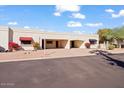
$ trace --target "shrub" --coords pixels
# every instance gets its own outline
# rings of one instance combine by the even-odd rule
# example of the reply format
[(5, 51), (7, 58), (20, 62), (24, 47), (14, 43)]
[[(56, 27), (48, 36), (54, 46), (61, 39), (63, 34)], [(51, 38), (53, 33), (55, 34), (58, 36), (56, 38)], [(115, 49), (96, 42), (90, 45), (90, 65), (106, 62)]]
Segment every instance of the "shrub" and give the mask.
[(112, 44), (116, 47), (114, 48), (119, 48), (117, 44)]
[(40, 44), (38, 42), (34, 42), (33, 45), (34, 49), (36, 50), (40, 49)]
[(113, 50), (115, 47), (115, 45), (109, 45), (108, 49), (111, 50)]
[(90, 43), (85, 43), (85, 47), (88, 48), (90, 48)]
[(9, 48), (10, 51), (16, 50), (19, 50), (21, 48), (18, 44), (13, 42), (9, 42), (9, 46), (8, 44)]

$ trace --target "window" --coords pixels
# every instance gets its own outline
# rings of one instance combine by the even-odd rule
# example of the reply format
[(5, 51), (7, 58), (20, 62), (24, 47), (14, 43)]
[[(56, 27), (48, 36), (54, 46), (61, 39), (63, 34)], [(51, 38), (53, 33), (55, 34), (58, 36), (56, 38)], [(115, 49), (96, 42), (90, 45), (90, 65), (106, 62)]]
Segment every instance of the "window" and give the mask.
[(54, 42), (51, 41), (47, 41), (47, 44), (52, 44)]
[(20, 37), (21, 44), (32, 44), (33, 37), (32, 39), (32, 37)]
[(21, 41), (21, 44), (31, 44), (31, 41)]

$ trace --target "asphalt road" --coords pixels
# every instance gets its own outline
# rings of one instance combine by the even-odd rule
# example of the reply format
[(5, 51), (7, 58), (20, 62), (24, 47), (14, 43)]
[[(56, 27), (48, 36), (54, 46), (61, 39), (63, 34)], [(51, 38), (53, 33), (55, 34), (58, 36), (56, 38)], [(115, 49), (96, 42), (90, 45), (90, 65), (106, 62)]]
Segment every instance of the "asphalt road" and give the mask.
[[(124, 68), (119, 66), (112, 65), (108, 64), (111, 62), (108, 60), (106, 60), (106, 58), (100, 55), (97, 55), (95, 56), (79, 57), (51, 59), (47, 59), (31, 61), (10, 62), (4, 63), (0, 63), (0, 87), (14, 87), (25, 88), (32, 87), (51, 88), (77, 88), (75, 87), (82, 88), (84, 87), (89, 88), (100, 87), (102, 88), (104, 87), (108, 88), (113, 87), (117, 88), (120, 87), (124, 87)], [(119, 57), (124, 58), (124, 54), (120, 54), (122, 55), (113, 55), (114, 59), (116, 57)]]

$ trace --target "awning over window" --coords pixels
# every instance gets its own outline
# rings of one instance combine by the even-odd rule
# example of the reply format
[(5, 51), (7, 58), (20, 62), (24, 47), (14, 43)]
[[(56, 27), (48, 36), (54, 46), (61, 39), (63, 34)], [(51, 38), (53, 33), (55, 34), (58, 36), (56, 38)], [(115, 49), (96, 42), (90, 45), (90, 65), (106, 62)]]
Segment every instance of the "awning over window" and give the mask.
[(95, 39), (89, 39), (90, 44), (96, 44), (97, 42), (97, 40)]
[(89, 39), (90, 42), (96, 42), (98, 40), (94, 39)]
[(20, 41), (32, 41), (33, 40), (32, 37), (20, 37)]

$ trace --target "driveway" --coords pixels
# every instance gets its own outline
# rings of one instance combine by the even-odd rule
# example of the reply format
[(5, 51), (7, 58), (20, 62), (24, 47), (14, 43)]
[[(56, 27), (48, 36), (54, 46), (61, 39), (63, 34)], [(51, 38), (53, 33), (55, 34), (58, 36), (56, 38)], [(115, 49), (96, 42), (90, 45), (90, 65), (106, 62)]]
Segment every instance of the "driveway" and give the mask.
[(57, 58), (69, 57), (80, 56), (84, 56), (95, 55), (88, 52), (95, 49), (85, 49), (73, 48), (71, 49), (47, 49), (44, 51), (45, 50), (31, 51), (20, 51), (12, 52), (4, 53), (0, 53), (0, 62), (6, 61), (5, 62), (17, 60), (27, 60), (38, 59), (42, 59)]
[[(105, 88), (112, 87), (116, 87), (114, 88), (120, 87), (124, 87), (124, 68), (117, 66), (111, 65), (109, 64), (109, 60), (106, 60), (106, 58), (100, 55), (95, 55), (97, 56), (88, 56), (82, 57), (84, 56), (76, 57), (61, 58), (51, 59), (47, 59), (28, 61), (14, 62), (10, 62), (0, 63), (0, 87), (36, 87), (59, 88), (57, 87), (64, 88), (72, 88), (79, 87), (77, 88), (90, 87), (92, 88), (97, 87), (107, 87)], [(115, 55), (117, 56), (115, 57), (120, 56), (124, 57), (124, 54), (120, 54), (122, 55)]]
[[(59, 58), (72, 57), (85, 56), (89, 56), (96, 55), (89, 52), (97, 49), (83, 49), (77, 48), (73, 48), (71, 49), (47, 49), (44, 51), (45, 50), (31, 51), (20, 51), (12, 52), (4, 53), (0, 53), (0, 62), (16, 61), (32, 60), (40, 59), (44, 59)], [(109, 52), (112, 53), (116, 54), (120, 53), (124, 53), (124, 51), (123, 51), (124, 49), (115, 49), (113, 50), (104, 50)], [(99, 50), (103, 50), (105, 49), (101, 49)]]

